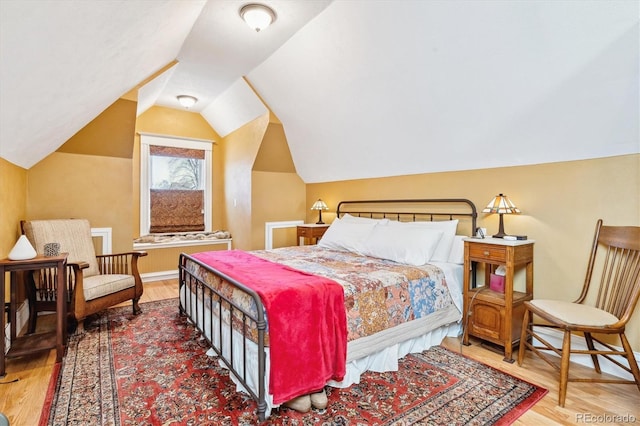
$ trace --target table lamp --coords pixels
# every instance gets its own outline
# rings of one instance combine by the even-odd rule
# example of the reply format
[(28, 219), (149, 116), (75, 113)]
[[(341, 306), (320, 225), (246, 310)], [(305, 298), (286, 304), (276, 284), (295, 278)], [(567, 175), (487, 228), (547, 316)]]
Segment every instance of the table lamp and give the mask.
[(504, 231), (503, 214), (517, 214), (521, 213), (519, 209), (513, 204), (506, 195), (500, 194), (493, 198), (493, 199), (482, 212), (485, 213), (499, 213), (499, 230), (497, 234), (493, 235), (494, 238), (502, 238), (506, 235)]
[(322, 220), (322, 210), (327, 210), (329, 209), (325, 202), (320, 199), (319, 199), (312, 205), (311, 210), (318, 210), (319, 212), (319, 218), (318, 222), (315, 223), (317, 224), (325, 224)]

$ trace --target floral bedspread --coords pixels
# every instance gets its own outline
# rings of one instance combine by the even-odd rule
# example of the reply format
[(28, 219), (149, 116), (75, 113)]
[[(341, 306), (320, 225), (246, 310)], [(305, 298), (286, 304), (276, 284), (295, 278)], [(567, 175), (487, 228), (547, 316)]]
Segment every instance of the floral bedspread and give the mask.
[[(367, 257), (347, 252), (329, 250), (315, 246), (298, 246), (267, 250), (251, 251), (254, 255), (304, 271), (332, 279), (343, 286), (345, 294), (345, 305), (347, 316), (347, 341), (364, 337), (415, 319), (425, 317), (438, 310), (447, 308), (454, 303), (447, 286), (444, 274), (441, 269), (433, 265), (409, 266), (381, 259)], [(202, 278), (212, 287), (233, 299), (235, 303), (255, 313), (255, 306), (250, 298), (242, 292), (231, 289), (226, 283), (194, 264), (190, 264), (188, 268), (193, 274)]]

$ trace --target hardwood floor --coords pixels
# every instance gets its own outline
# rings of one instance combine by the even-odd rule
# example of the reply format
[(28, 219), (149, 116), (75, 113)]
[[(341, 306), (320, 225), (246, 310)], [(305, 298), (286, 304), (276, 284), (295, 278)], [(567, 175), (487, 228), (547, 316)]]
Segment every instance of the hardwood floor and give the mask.
[[(528, 355), (522, 367), (502, 361), (502, 355), (486, 348), (478, 341), (472, 340), (471, 346), (463, 346), (457, 338), (445, 338), (443, 346), (530, 382), (549, 389), (548, 394), (513, 424), (520, 425), (622, 424), (640, 423), (640, 391), (634, 385), (623, 385), (580, 383), (570, 383), (565, 408), (557, 407), (557, 373), (539, 358)], [(55, 362), (55, 352), (51, 351), (26, 357), (7, 360), (7, 374), (0, 382), (0, 411), (8, 417), (11, 425), (18, 426), (38, 425), (40, 415)], [(177, 297), (177, 280), (167, 280), (147, 283), (141, 302)], [(591, 369), (578, 365), (572, 365), (571, 373), (582, 375), (596, 375)], [(46, 327), (47, 320), (39, 321), (39, 327)]]

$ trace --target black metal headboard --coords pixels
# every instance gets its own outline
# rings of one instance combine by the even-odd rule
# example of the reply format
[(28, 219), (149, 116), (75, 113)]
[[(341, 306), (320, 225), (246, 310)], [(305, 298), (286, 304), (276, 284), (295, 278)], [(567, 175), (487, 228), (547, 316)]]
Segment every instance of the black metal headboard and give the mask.
[(473, 202), (467, 199), (401, 199), (397, 200), (368, 200), (342, 201), (338, 203), (336, 214), (338, 218), (348, 213), (353, 216), (373, 218), (386, 218), (401, 221), (424, 221), (445, 220), (462, 219), (462, 222), (470, 222), (470, 233), (461, 232), (468, 236), (475, 235), (477, 215), (477, 211)]

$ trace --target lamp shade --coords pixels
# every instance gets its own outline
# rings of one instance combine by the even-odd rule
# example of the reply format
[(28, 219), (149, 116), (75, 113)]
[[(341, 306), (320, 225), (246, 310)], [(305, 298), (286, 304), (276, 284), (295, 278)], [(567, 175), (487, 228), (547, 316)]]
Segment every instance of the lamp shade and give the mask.
[(312, 205), (311, 210), (328, 210), (328, 207), (324, 201), (320, 199), (319, 199)]
[(511, 214), (517, 214), (522, 213), (506, 195), (500, 194), (495, 196), (483, 211), (483, 213), (488, 213)]

